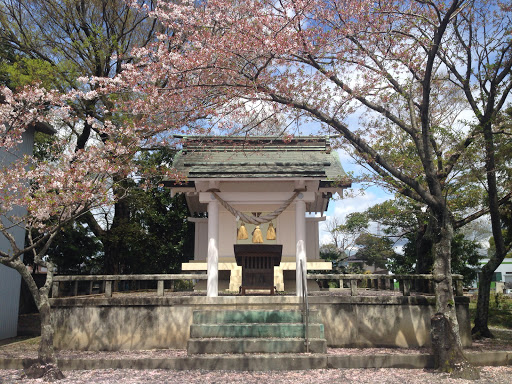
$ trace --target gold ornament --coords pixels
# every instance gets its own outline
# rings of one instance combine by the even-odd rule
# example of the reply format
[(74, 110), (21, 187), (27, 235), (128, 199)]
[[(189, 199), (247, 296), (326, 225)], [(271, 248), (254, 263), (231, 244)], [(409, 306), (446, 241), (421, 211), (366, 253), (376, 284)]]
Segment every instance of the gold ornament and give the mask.
[(266, 237), (267, 240), (275, 240), (276, 238), (276, 231), (274, 227), (272, 222), (270, 222), (268, 226)]
[(239, 240), (243, 240), (248, 239), (248, 233), (243, 222), (242, 222), (241, 226), (238, 228), (237, 233), (237, 239)]
[(263, 243), (263, 240), (262, 233), (259, 226), (256, 226), (252, 234), (253, 235), (252, 242), (255, 243)]

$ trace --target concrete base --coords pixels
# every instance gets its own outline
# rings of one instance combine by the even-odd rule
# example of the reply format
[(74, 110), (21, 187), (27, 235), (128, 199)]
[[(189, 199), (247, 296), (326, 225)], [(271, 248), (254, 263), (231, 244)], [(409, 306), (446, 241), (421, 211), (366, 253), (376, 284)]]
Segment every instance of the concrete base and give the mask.
[[(85, 350), (113, 350), (186, 349), (194, 310), (207, 310), (261, 309), (268, 310), (301, 310), (301, 298), (290, 296), (255, 296), (251, 297), (225, 296), (212, 298), (195, 296), (181, 297), (125, 297), (120, 296), (112, 298), (94, 297), (52, 299), (53, 319), (55, 330), (54, 346), (58, 349)], [(310, 297), (310, 308), (319, 312), (320, 321), (324, 324), (326, 342), (329, 347), (418, 347), (430, 345), (430, 319), (434, 312), (434, 299), (420, 296), (410, 297), (317, 297)], [(462, 341), (464, 346), (471, 346), (470, 323), (468, 306), (469, 299), (461, 297), (456, 300)]]
[[(356, 369), (367, 368), (371, 369), (380, 368), (403, 368), (416, 369), (433, 368), (433, 356), (428, 354), (358, 355), (330, 355), (324, 354), (308, 355), (302, 354), (298, 355), (288, 354), (286, 355), (255, 355), (233, 356), (202, 356), (171, 358), (164, 359), (160, 358), (124, 359), (58, 359), (58, 365), (63, 370), (119, 369), (163, 369), (182, 370), (199, 369), (203, 370), (274, 371), (339, 368)], [(465, 353), (468, 359), (474, 366), (507, 366), (512, 365), (512, 351), (481, 352)], [(0, 369), (21, 369), (26, 368), (36, 361), (36, 359), (0, 358)]]

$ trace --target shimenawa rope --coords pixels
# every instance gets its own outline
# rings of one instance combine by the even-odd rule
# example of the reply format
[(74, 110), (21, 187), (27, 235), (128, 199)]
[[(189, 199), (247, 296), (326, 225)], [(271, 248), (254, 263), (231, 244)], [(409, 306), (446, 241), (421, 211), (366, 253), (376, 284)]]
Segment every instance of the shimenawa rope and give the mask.
[(236, 217), (239, 217), (242, 222), (249, 223), (257, 225), (266, 223), (272, 221), (282, 213), (294, 200), (298, 196), (301, 191), (297, 191), (277, 209), (271, 213), (264, 216), (257, 217), (252, 215), (248, 215), (241, 212), (232, 207), (232, 206), (221, 198), (217, 193), (212, 191), (213, 196), (218, 200), (221, 204), (225, 208)]

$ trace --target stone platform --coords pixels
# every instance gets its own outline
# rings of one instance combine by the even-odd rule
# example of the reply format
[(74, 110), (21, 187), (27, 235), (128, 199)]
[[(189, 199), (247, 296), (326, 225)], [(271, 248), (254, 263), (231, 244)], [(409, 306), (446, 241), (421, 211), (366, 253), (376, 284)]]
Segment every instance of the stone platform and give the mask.
[[(55, 332), (54, 344), (57, 349), (99, 351), (166, 349), (185, 349), (189, 340), (194, 311), (245, 310), (296, 311), (301, 309), (302, 303), (300, 298), (293, 296), (222, 296), (213, 298), (202, 296), (124, 296), (120, 294), (108, 299), (102, 295), (51, 299)], [(311, 309), (318, 312), (319, 319), (324, 326), (325, 338), (329, 347), (420, 347), (430, 345), (430, 319), (435, 310), (433, 297), (419, 296), (310, 296), (309, 301)], [(471, 345), (469, 310), (469, 298), (457, 297), (456, 303), (462, 341), (464, 346)]]

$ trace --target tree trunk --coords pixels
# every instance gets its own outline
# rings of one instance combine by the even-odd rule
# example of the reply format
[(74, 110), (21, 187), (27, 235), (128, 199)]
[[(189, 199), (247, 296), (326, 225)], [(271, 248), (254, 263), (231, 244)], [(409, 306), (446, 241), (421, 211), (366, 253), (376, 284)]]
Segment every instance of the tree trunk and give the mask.
[(433, 272), (435, 284), (436, 308), (436, 314), (431, 321), (431, 332), (433, 351), (435, 362), (435, 368), (441, 371), (451, 373), (453, 377), (462, 377), (468, 379), (480, 378), (477, 370), (471, 366), (462, 351), (462, 345), (457, 318), (451, 271), (451, 243), (453, 236), (453, 225), (449, 211), (446, 207), (434, 216), (437, 223), (434, 234), (437, 234), (434, 244), (434, 265)]
[(39, 347), (38, 355), (38, 359), (40, 363), (45, 364), (56, 364), (56, 359), (53, 344), (54, 329), (51, 323), (51, 313), (49, 301), (48, 297), (44, 298), (42, 296), (41, 301), (41, 305), (39, 306), (39, 310), (41, 326), (41, 339)]
[(116, 240), (111, 237), (114, 237), (108, 230), (105, 235), (101, 239), (104, 246), (103, 273), (107, 274), (111, 274), (115, 275), (120, 273), (119, 264), (119, 254)]
[(475, 317), (475, 325), (471, 333), (482, 337), (491, 337), (493, 336), (488, 327), (488, 320), (490, 289), (491, 280), (494, 272), (503, 261), (507, 252), (503, 235), (501, 219), (499, 208), (498, 190), (496, 177), (495, 148), (491, 121), (491, 117), (485, 117), (482, 126), (484, 137), (486, 155), (485, 159), (485, 163), (487, 178), (487, 189), (492, 230), (496, 250), (494, 254), (482, 269), (481, 277), (479, 283), (477, 310)]
[(436, 313), (431, 320), (432, 343), (435, 367), (444, 372), (450, 372), (453, 378), (460, 378), (468, 380), (475, 380), (480, 378), (478, 370), (474, 367), (470, 365), (464, 355), (461, 347), (457, 341), (458, 336), (454, 333), (449, 320), (441, 313)]
[(477, 338), (490, 338), (494, 337), (488, 327), (489, 306), (490, 296), (490, 287), (493, 274), (492, 270), (485, 268), (484, 267), (479, 275), (479, 281), (478, 296), (477, 307), (474, 321), (475, 325), (472, 329), (472, 333)]
[[(421, 274), (428, 274), (432, 273), (433, 261), (432, 253), (433, 241), (432, 242), (431, 223), (420, 225), (416, 233), (416, 273)], [(420, 279), (415, 282), (417, 292), (430, 292), (430, 281)]]
[[(124, 237), (128, 232), (125, 227), (130, 224), (130, 218), (131, 216), (129, 200), (124, 196), (126, 192), (126, 188), (120, 187), (114, 190), (114, 194), (120, 198), (114, 205), (114, 214), (112, 220), (111, 225), (107, 224), (107, 228), (103, 228), (96, 219), (90, 212), (82, 216), (79, 220), (86, 224), (103, 245), (103, 267), (102, 272), (105, 274), (119, 274), (124, 273), (126, 249), (124, 247)], [(122, 180), (121, 176), (116, 176), (116, 181), (122, 184)]]
[(433, 269), (433, 273), (436, 286), (435, 292), (436, 298), (436, 312), (444, 314), (449, 321), (454, 333), (456, 342), (461, 345), (458, 323), (456, 315), (451, 272), (451, 240), (453, 236), (453, 226), (444, 212), (436, 217), (440, 224), (438, 227), (438, 238), (434, 245), (434, 253), (435, 257)]
[(53, 344), (53, 339), (54, 331), (51, 322), (51, 312), (48, 297), (44, 298), (42, 296), (41, 304), (39, 307), (40, 318), (41, 322), (41, 337), (38, 354), (38, 362), (33, 364), (25, 370), (25, 376), (30, 379), (43, 378), (43, 380), (51, 382), (65, 378), (62, 372), (58, 367)]
[(14, 268), (19, 272), (26, 283), (34, 299), (40, 315), (41, 325), (41, 339), (38, 354), (38, 362), (25, 369), (25, 376), (28, 378), (42, 378), (46, 381), (53, 381), (65, 378), (58, 366), (53, 345), (54, 330), (51, 322), (51, 307), (49, 301), (49, 294), (51, 285), (53, 280), (53, 272), (48, 271), (45, 286), (40, 289), (38, 289), (33, 277), (28, 271), (23, 263), (19, 260), (7, 265)]
[[(130, 223), (130, 206), (128, 201), (124, 197), (115, 203), (114, 208), (114, 215), (111, 227), (105, 232), (102, 241), (104, 245), (104, 272), (107, 274), (120, 274), (125, 273), (125, 263), (124, 256), (126, 253), (124, 247), (123, 237), (127, 233), (126, 228)], [(115, 191), (119, 194), (122, 192)]]

